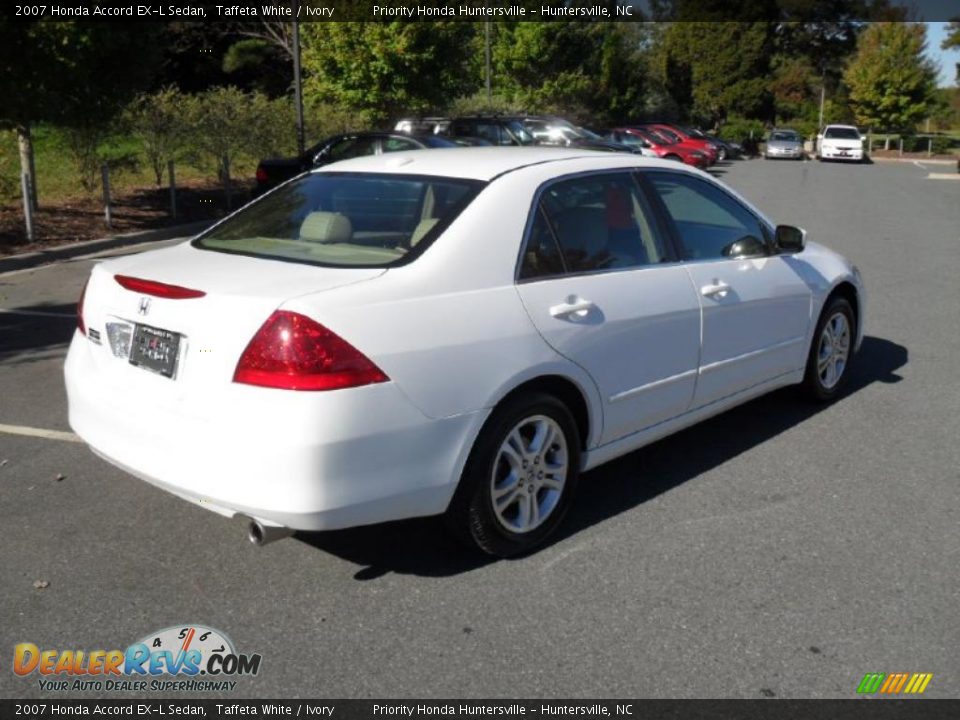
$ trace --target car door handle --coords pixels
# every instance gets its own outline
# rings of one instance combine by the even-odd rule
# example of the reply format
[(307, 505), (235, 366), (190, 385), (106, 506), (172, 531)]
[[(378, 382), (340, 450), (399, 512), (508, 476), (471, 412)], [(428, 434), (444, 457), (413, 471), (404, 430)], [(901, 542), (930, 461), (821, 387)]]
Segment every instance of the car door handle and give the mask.
[(553, 318), (566, 318), (571, 316), (575, 316), (579, 318), (585, 317), (590, 310), (594, 309), (597, 306), (591, 301), (574, 297), (570, 297), (567, 302), (552, 306), (548, 309)]
[(729, 285), (720, 281), (714, 281), (713, 283), (702, 286), (700, 290), (702, 295), (706, 297), (723, 297), (731, 290)]

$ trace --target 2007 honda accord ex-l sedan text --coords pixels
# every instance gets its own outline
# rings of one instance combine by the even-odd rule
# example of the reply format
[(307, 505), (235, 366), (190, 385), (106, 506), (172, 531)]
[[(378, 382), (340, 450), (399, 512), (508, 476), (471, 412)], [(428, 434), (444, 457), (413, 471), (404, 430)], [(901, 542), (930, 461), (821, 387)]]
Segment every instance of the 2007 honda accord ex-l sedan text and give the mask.
[(495, 556), (513, 556), (542, 544), (562, 521), (580, 473), (777, 387), (800, 383), (817, 400), (836, 397), (863, 336), (865, 295), (858, 269), (832, 251), (806, 240), (802, 229), (775, 225), (743, 198), (699, 170), (668, 161), (571, 149), (487, 148), (396, 153), (352, 159), (298, 176), (189, 242), (95, 265), (80, 301), (78, 326), (65, 365), (70, 425), (97, 454), (134, 475), (221, 514), (247, 519), (251, 540), (261, 543), (299, 530), (324, 530), (441, 513), (463, 538)]

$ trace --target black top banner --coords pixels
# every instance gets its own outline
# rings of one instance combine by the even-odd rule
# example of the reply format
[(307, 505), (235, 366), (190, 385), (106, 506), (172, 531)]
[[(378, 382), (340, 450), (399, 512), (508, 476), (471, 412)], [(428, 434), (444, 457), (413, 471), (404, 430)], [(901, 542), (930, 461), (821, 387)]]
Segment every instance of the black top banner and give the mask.
[(2, 12), (10, 19), (23, 21), (126, 20), (165, 22), (234, 22), (238, 21), (305, 22), (357, 21), (368, 22), (397, 22), (575, 21), (590, 22), (705, 21), (856, 22), (877, 20), (938, 21), (960, 18), (960, 8), (955, 0), (556, 0), (295, 0), (280, 2), (243, 0), (223, 3), (152, 0), (125, 2), (121, 0), (41, 0), (31, 3), (3, 4)]
[(406, 718), (443, 720), (476, 720), (481, 718), (554, 720), (561, 718), (644, 720), (936, 720), (960, 717), (960, 700), (917, 700), (862, 699), (852, 700), (463, 700), (238, 700), (232, 699), (210, 700), (0, 700), (0, 720), (83, 717), (144, 718), (229, 718), (248, 717), (311, 718), (338, 720), (399, 720)]

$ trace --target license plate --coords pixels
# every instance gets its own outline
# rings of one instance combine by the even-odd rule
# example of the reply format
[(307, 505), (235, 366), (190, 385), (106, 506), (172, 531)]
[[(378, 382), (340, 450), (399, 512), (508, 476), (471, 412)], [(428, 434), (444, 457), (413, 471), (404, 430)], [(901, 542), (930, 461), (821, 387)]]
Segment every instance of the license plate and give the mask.
[(130, 353), (129, 362), (134, 365), (170, 378), (174, 377), (179, 350), (180, 334), (144, 325), (137, 325), (135, 329)]

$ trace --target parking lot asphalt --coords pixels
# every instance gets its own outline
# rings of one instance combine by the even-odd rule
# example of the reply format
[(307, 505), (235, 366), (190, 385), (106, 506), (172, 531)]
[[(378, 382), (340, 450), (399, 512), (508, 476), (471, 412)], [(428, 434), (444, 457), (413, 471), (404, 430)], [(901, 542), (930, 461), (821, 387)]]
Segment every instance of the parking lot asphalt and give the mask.
[[(960, 352), (960, 184), (927, 178), (933, 168), (909, 164), (850, 165), (753, 160), (725, 164), (714, 171), (778, 222), (797, 224), (859, 264), (870, 292), (866, 338), (843, 399), (828, 407), (810, 406), (788, 389), (750, 403), (583, 476), (577, 501), (556, 543), (525, 559), (492, 562), (464, 552), (430, 519), (294, 537), (257, 550), (246, 541), (241, 526), (127, 476), (68, 439), (22, 435), (24, 428), (68, 432), (61, 366), (74, 326), (73, 307), (93, 260), (76, 260), (0, 276), (0, 427), (0, 655), (0, 698), (59, 696), (39, 689), (37, 673), (23, 679), (10, 671), (14, 644), (29, 641), (44, 649), (120, 649), (160, 628), (194, 622), (223, 630), (241, 652), (262, 654), (260, 674), (239, 679), (234, 697), (621, 697), (850, 698), (866, 672), (933, 672), (926, 697), (960, 697), (960, 385), (955, 364)], [(93, 693), (123, 699), (130, 692)]]

